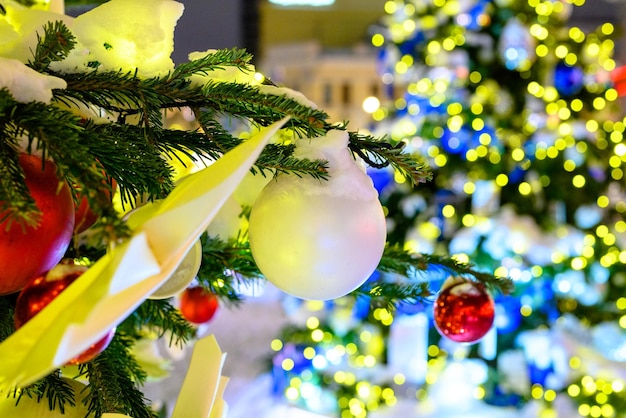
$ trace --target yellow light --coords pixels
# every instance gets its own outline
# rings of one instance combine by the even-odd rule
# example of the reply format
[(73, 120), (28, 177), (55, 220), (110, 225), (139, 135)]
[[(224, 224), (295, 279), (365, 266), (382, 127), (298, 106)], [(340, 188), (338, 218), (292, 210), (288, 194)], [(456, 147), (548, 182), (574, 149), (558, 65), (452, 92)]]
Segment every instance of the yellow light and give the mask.
[(445, 205), (442, 209), (442, 215), (447, 218), (450, 218), (454, 216), (455, 214), (455, 210), (454, 206), (450, 205)]
[(376, 359), (374, 356), (370, 355), (366, 355), (364, 359), (364, 365), (369, 368), (374, 367), (376, 363)]
[(497, 151), (490, 153), (489, 158), (489, 162), (493, 164), (498, 164), (501, 160), (502, 157), (501, 156)]
[(316, 317), (310, 316), (306, 321), (306, 326), (310, 329), (315, 329), (319, 327), (320, 322), (318, 318)]
[(454, 256), (453, 254), (453, 259), (460, 263), (469, 263), (469, 256), (466, 254), (455, 254)]
[(536, 384), (534, 384), (531, 390), (531, 396), (535, 399), (540, 399), (543, 397), (543, 393), (544, 393), (543, 389), (540, 385)]
[(484, 398), (486, 393), (485, 389), (484, 388), (479, 386), (474, 389), (474, 394), (473, 392), (474, 398), (479, 400)]
[(527, 182), (523, 182), (518, 186), (518, 190), (521, 195), (527, 196), (532, 193), (532, 188), (530, 184)]
[(371, 96), (364, 99), (362, 106), (363, 110), (368, 113), (373, 113), (380, 108), (380, 102), (378, 98), (373, 96)]
[(555, 54), (558, 58), (563, 59), (568, 53), (569, 52), (567, 46), (563, 45), (559, 45), (555, 50)]
[(607, 226), (605, 225), (599, 225), (596, 229), (596, 235), (601, 238), (605, 237), (610, 232)]
[(618, 181), (622, 179), (624, 175), (623, 171), (620, 169), (616, 168), (611, 171), (611, 176), (614, 180), (618, 180)]
[(564, 107), (564, 108), (559, 109), (557, 113), (560, 119), (563, 120), (568, 120), (571, 116), (571, 111), (567, 108)]
[(290, 400), (292, 401), (297, 400), (299, 396), (299, 392), (298, 389), (291, 387), (290, 387), (285, 390), (285, 397)]
[(533, 95), (538, 97), (542, 94), (543, 88), (540, 84), (534, 81), (533, 81), (528, 84), (527, 89), (529, 93)]
[(400, 385), (404, 384), (406, 382), (406, 378), (403, 374), (399, 373), (398, 373), (394, 375), (393, 380), (395, 384)]
[(483, 120), (479, 118), (477, 118), (472, 121), (472, 127), (475, 131), (479, 131), (483, 129), (485, 124)]
[(584, 42), (585, 38), (585, 34), (580, 28), (576, 27), (572, 27), (569, 31), (569, 37), (573, 40), (578, 43), (580, 43)]
[(473, 194), (475, 191), (475, 184), (472, 182), (469, 181), (464, 184), (463, 189), (464, 192), (469, 195)]
[(477, 71), (473, 71), (469, 76), (469, 80), (473, 83), (477, 84), (478, 83), (481, 81), (482, 77), (481, 73)]
[(305, 358), (310, 360), (312, 359), (316, 356), (316, 352), (314, 348), (312, 347), (307, 347), (303, 350), (303, 354)]
[(507, 185), (509, 180), (507, 175), (502, 173), (497, 176), (496, 177), (495, 181), (497, 186), (503, 187)]
[(282, 370), (288, 371), (292, 370), (294, 366), (294, 362), (292, 359), (288, 358), (282, 361), (281, 366), (284, 369)]
[(495, 269), (494, 274), (495, 276), (504, 277), (508, 276), (509, 272), (507, 268), (504, 266), (500, 266)]
[(576, 112), (580, 112), (583, 108), (583, 104), (582, 100), (578, 99), (574, 99), (570, 104), (571, 109)]
[(599, 110), (603, 110), (606, 106), (606, 101), (605, 99), (600, 97), (596, 97), (593, 101), (593, 105), (594, 109)]
[(539, 44), (536, 48), (536, 55), (541, 58), (547, 56), (550, 50), (549, 49), (545, 44)]
[(587, 263), (586, 259), (579, 257), (574, 257), (576, 258), (572, 259), (571, 264), (572, 269), (576, 270), (580, 270), (584, 269), (587, 265)]
[(605, 91), (605, 98), (609, 101), (614, 101), (618, 99), (619, 95), (616, 89), (610, 88)]
[(322, 341), (324, 337), (324, 333), (323, 331), (319, 329), (316, 329), (311, 332), (311, 336), (312, 340), (316, 342), (320, 342)]
[(385, 12), (389, 14), (392, 14), (396, 12), (397, 10), (397, 3), (394, 1), (390, 1), (392, 0), (385, 2), (384, 7)]
[(566, 160), (563, 165), (564, 169), (569, 172), (570, 172), (574, 171), (576, 167), (576, 163), (572, 160)]
[(576, 175), (572, 180), (572, 184), (577, 188), (581, 188), (585, 186), (586, 181), (585, 177), (581, 175)]
[(270, 346), (273, 351), (280, 351), (283, 347), (283, 343), (282, 341), (278, 339), (275, 339), (271, 341)]
[(480, 103), (473, 103), (470, 108), (471, 112), (475, 115), (481, 115), (483, 112), (483, 105)]
[(384, 44), (385, 40), (384, 36), (381, 34), (374, 34), (372, 37), (371, 41), (373, 46), (376, 47), (380, 47)]
[(581, 416), (587, 416), (590, 414), (591, 408), (588, 404), (582, 404), (578, 406), (578, 411)]
[(442, 43), (443, 49), (447, 51), (451, 51), (456, 47), (456, 43), (454, 39), (450, 38), (445, 38)]
[(602, 405), (601, 409), (601, 413), (602, 417), (610, 418), (615, 416), (615, 410), (613, 406), (609, 404), (604, 404), (606, 405)]
[(606, 35), (611, 35), (614, 31), (614, 27), (611, 23), (607, 22), (608, 23), (604, 23), (601, 28), (602, 33)]
[(338, 383), (343, 383), (346, 379), (346, 374), (344, 371), (338, 370), (340, 371), (335, 372), (334, 377), (333, 375), (334, 380)]
[(544, 100), (548, 101), (549, 102), (553, 101), (557, 99), (559, 95), (557, 89), (551, 86), (550, 86), (545, 88)]
[(435, 41), (432, 41), (428, 43), (427, 49), (428, 53), (433, 55), (438, 54), (441, 50), (441, 45), (439, 42)]
[(469, 214), (465, 214), (462, 218), (462, 224), (466, 227), (470, 227), (474, 225), (475, 223), (475, 219), (473, 215)]
[(478, 156), (478, 155), (476, 151), (477, 150), (471, 149), (467, 151), (465, 156), (468, 161), (469, 162), (473, 162), (477, 160)]
[(524, 150), (520, 148), (517, 148), (512, 151), (511, 156), (514, 161), (521, 161), (525, 158), (525, 154)]
[(447, 106), (447, 110), (448, 114), (452, 116), (457, 115), (461, 113), (463, 109), (463, 107), (460, 102), (459, 104), (458, 102), (456, 103), (452, 103)]
[(520, 309), (520, 311), (521, 315), (525, 317), (530, 317), (528, 316), (532, 315), (532, 307), (528, 305), (523, 305)]
[(407, 72), (408, 68), (408, 67), (404, 62), (400, 61), (397, 61), (395, 65), (395, 72), (399, 74), (403, 74)]
[(436, 156), (434, 160), (434, 164), (439, 167), (441, 167), (445, 166), (447, 162), (447, 158), (445, 155), (441, 154), (437, 156)]
[(571, 358), (570, 357), (569, 365), (571, 369), (576, 370), (580, 368), (582, 364), (582, 362), (580, 358), (575, 356)]
[(580, 387), (574, 384), (573, 384), (569, 386), (567, 390), (569, 396), (572, 397), (577, 397), (580, 393)]

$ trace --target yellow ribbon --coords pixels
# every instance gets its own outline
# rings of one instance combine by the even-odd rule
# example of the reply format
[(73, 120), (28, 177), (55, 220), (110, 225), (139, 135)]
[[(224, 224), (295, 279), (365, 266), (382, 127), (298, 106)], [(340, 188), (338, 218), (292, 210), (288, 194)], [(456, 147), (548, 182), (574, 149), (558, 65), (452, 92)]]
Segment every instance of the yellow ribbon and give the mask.
[(131, 238), (115, 247), (98, 261), (36, 316), (0, 344), (0, 356), (2, 363), (0, 370), (0, 390), (31, 384), (79, 354), (101, 338), (128, 315), (169, 277), (206, 228), (214, 216), (254, 163), (268, 140), (280, 129), (287, 119), (283, 119), (258, 133), (226, 154), (212, 165), (190, 176), (178, 185), (160, 205), (153, 216), (137, 226)]

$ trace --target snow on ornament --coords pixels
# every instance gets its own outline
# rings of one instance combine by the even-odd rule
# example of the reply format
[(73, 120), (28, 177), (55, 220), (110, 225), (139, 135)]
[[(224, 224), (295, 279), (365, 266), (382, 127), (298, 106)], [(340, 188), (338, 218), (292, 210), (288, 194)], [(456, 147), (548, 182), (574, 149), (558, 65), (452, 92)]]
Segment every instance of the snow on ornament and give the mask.
[(451, 277), (445, 282), (437, 296), (434, 307), (434, 319), (436, 328), (442, 336), (454, 341), (462, 343), (474, 343), (481, 339), (492, 327), (495, 316), (495, 303), (483, 284), (458, 277)]
[(346, 295), (364, 283), (375, 270), (382, 256), (386, 240), (386, 225), (384, 213), (371, 179), (354, 159), (347, 147), (348, 132), (333, 129), (325, 137), (297, 140), (294, 156), (313, 160), (320, 159), (328, 161), (329, 180), (325, 181), (291, 174), (281, 173), (262, 190), (252, 208), (249, 224), (249, 240), (252, 254), (259, 269), (268, 280), (286, 293), (303, 299), (324, 300), (333, 299)]
[(28, 154), (20, 154), (19, 164), (24, 172), (26, 185), (42, 215), (36, 226), (23, 226), (9, 218), (0, 224), (0, 295), (12, 293), (21, 290), (27, 282), (53, 268), (63, 257), (72, 238), (74, 223), (74, 204), (69, 185), (57, 177), (55, 164), (48, 159), (43, 163), (40, 157)]

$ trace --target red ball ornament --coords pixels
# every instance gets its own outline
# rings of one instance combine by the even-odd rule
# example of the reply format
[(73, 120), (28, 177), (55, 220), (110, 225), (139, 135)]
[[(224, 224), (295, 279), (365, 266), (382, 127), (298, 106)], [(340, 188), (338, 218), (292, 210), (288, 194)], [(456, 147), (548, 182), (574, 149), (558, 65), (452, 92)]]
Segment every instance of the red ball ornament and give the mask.
[(193, 286), (184, 290), (181, 296), (180, 305), (180, 311), (183, 317), (190, 322), (196, 324), (202, 324), (207, 322), (212, 319), (219, 305), (217, 297), (206, 289), (200, 286)]
[(25, 182), (41, 213), (40, 223), (35, 227), (22, 226), (17, 222), (6, 220), (0, 224), (0, 296), (21, 290), (27, 282), (51, 269), (62, 259), (72, 238), (74, 222), (74, 204), (69, 185), (57, 177), (55, 164), (48, 160), (42, 168), (42, 159), (34, 155), (22, 154), (19, 158), (19, 163), (25, 174)]
[(445, 284), (436, 299), (434, 307), (434, 319), (436, 327), (440, 334), (456, 342), (471, 343), (478, 341), (490, 330), (494, 321), (495, 313), (495, 305), (493, 300), (482, 283), (456, 278), (451, 283)]
[[(19, 294), (16, 302), (14, 314), (14, 320), (15, 328), (18, 329), (42, 310), (84, 272), (88, 269), (83, 266), (63, 263), (58, 265), (46, 274), (38, 277), (28, 283)], [(80, 364), (88, 361), (92, 359), (104, 350), (110, 343), (115, 333), (115, 329), (112, 329), (101, 339), (77, 356), (66, 363), (69, 364)]]

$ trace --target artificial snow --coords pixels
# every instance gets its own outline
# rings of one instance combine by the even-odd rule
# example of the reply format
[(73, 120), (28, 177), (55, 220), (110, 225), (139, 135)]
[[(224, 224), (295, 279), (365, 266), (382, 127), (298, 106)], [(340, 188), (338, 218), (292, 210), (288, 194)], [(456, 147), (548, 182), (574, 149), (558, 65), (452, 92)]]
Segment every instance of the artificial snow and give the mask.
[(55, 77), (42, 74), (30, 68), (18, 60), (0, 57), (0, 89), (6, 88), (17, 102), (25, 103), (37, 101), (49, 104), (52, 98), (52, 89), (63, 89), (67, 87), (65, 80)]

